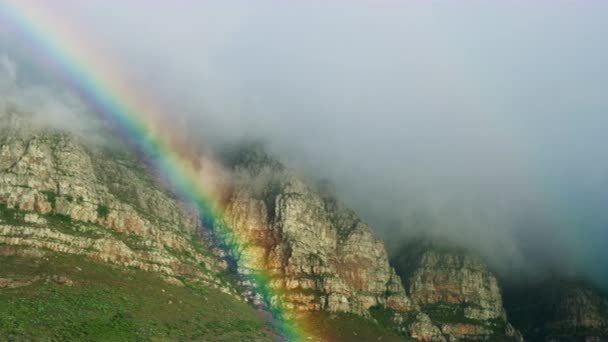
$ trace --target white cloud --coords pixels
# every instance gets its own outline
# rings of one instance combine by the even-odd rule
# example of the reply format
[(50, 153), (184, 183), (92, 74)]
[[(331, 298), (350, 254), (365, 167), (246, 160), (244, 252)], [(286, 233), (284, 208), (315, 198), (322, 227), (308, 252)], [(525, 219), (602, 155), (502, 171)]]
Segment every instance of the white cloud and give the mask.
[[(170, 115), (185, 121), (193, 136), (218, 145), (248, 136), (265, 138), (274, 152), (312, 174), (333, 179), (345, 200), (356, 207), (382, 236), (392, 241), (415, 230), (412, 217), (422, 213), (428, 223), (419, 229), (474, 247), (511, 264), (512, 260), (527, 262), (538, 252), (553, 265), (582, 264), (591, 259), (608, 259), (602, 248), (579, 248), (607, 237), (595, 227), (608, 224), (608, 217), (599, 210), (603, 198), (594, 193), (607, 193), (605, 146), (604, 136), (608, 128), (608, 104), (604, 95), (608, 87), (606, 2), (592, 0), (579, 5), (568, 1), (511, 1), (507, 3), (472, 1), (466, 5), (434, 2), (416, 2), (282, 3), (273, 1), (216, 3), (210, 2), (183, 2), (169, 7), (160, 1), (152, 1), (149, 7), (100, 0), (57, 2), (53, 9), (67, 23), (78, 25), (78, 31), (123, 65), (121, 70)], [(64, 94), (28, 87), (17, 87), (21, 103), (49, 116), (58, 124), (72, 123), (80, 111)], [(6, 81), (18, 73), (4, 60), (5, 67)], [(542, 245), (559, 246), (559, 256), (551, 248)]]

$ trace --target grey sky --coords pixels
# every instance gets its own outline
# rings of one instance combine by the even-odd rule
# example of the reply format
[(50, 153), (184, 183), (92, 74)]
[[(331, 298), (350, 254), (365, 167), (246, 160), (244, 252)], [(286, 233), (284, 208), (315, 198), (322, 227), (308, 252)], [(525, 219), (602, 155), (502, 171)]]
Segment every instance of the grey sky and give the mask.
[[(345, 200), (358, 209), (386, 240), (394, 241), (419, 230), (475, 248), (502, 267), (542, 264), (588, 275), (598, 282), (608, 279), (605, 269), (593, 269), (608, 262), (603, 246), (608, 240), (608, 216), (604, 207), (608, 199), (608, 163), (605, 133), (608, 129), (608, 24), (608, 3), (604, 1), (372, 1), (297, 2), (269, 1), (178, 1), (169, 6), (166, 1), (74, 1), (54, 1), (52, 10), (122, 64), (123, 71), (172, 114), (188, 121), (195, 134), (211, 144), (221, 144), (245, 137), (263, 137), (278, 155), (316, 177), (330, 177)], [(24, 78), (30, 78), (26, 51), (17, 51), (8, 34), (0, 32), (0, 50), (22, 66)]]

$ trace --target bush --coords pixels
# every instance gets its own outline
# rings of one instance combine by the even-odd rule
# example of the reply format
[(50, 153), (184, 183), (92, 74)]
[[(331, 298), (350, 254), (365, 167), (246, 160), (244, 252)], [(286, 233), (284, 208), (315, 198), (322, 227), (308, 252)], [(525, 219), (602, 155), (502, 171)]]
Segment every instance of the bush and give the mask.
[(56, 206), (57, 194), (51, 191), (44, 191), (42, 192), (45, 196), (46, 194), (47, 199), (50, 203), (53, 210), (53, 211), (56, 210)]
[(21, 224), (23, 221), (23, 214), (21, 210), (12, 208), (8, 208), (6, 204), (2, 203), (4, 204), (0, 204), (0, 219), (9, 224)]
[(98, 205), (97, 212), (99, 216), (103, 218), (107, 218), (110, 212), (110, 208), (106, 206), (102, 205)]
[(52, 214), (54, 215), (49, 215), (49, 218), (51, 218), (51, 220), (55, 220), (58, 223), (68, 225), (72, 223), (72, 219), (70, 215), (58, 214)]

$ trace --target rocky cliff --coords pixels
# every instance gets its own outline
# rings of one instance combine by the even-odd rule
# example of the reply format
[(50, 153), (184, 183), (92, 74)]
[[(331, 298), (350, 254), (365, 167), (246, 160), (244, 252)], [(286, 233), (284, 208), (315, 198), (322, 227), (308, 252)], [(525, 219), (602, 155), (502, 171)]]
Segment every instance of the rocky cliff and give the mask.
[(578, 281), (555, 278), (526, 285), (514, 285), (507, 287), (505, 299), (507, 308), (514, 323), (520, 326), (529, 341), (586, 341), (608, 341), (608, 297), (592, 287)]
[(387, 254), (382, 242), (374, 236), (370, 228), (351, 210), (345, 207), (331, 195), (310, 186), (260, 150), (248, 149), (239, 151), (232, 161), (232, 167), (237, 179), (235, 188), (227, 206), (227, 216), (237, 236), (250, 236), (252, 242), (242, 250), (241, 266), (246, 273), (248, 269), (270, 270), (274, 277), (272, 281), (274, 287), (286, 290), (284, 301), (292, 308), (298, 311), (313, 311), (348, 312), (367, 316), (371, 307), (380, 306), (399, 311), (410, 311), (415, 307), (406, 296), (400, 279), (389, 264)]
[(160, 187), (136, 158), (115, 148), (88, 144), (71, 134), (34, 127), (24, 114), (9, 113), (0, 116), (0, 207), (0, 247), (3, 255), (14, 254), (26, 254), (32, 251), (45, 250), (86, 256), (95, 260), (159, 273), (165, 276), (167, 281), (179, 283), (182, 278), (231, 291), (228, 285), (212, 275), (225, 270), (226, 264), (209, 252), (199, 234), (199, 221), (196, 214), (186, 208), (169, 193)]
[(496, 278), (487, 268), (481, 259), (454, 248), (441, 246), (421, 241), (418, 241), (405, 246), (393, 261), (406, 285), (408, 294), (415, 303), (420, 306), (422, 312), (428, 314), (433, 322), (438, 325), (443, 335), (450, 340), (458, 339), (475, 340), (521, 340), (520, 335), (508, 321), (503, 305), (502, 294)]
[[(232, 309), (246, 300), (256, 302), (255, 285), (241, 281), (231, 271), (243, 274), (262, 271), (270, 276), (274, 303), (281, 303), (294, 315), (308, 316), (319, 332), (313, 339), (331, 335), (331, 340), (406, 339), (429, 341), (488, 340), (519, 341), (522, 336), (508, 321), (500, 286), (497, 280), (480, 259), (460, 250), (419, 241), (406, 245), (390, 263), (384, 245), (357, 214), (340, 202), (327, 184), (312, 184), (268, 155), (256, 145), (241, 147), (225, 154), (224, 166), (230, 175), (230, 185), (225, 191), (225, 214), (223, 223), (232, 229), (225, 239), (240, 239), (236, 253), (238, 269), (233, 269), (202, 228), (198, 212), (179, 201), (141, 161), (113, 140), (93, 143), (72, 134), (36, 126), (23, 113), (0, 113), (0, 259), (16, 264), (0, 271), (0, 291), (39, 286), (45, 294), (47, 283), (70, 287), (77, 281), (92, 286), (87, 280), (95, 272), (81, 273), (84, 262), (92, 269), (98, 267), (83, 260), (119, 267), (125, 272), (133, 269), (160, 276), (164, 284), (189, 289), (214, 289), (227, 297), (215, 297), (217, 306), (230, 297)], [(553, 338), (561, 341), (570, 335), (589, 340), (605, 338), (608, 334), (607, 300), (589, 288), (580, 286), (562, 287), (546, 284), (553, 292), (541, 291), (538, 302), (521, 300), (523, 292), (514, 292), (507, 305), (517, 327), (532, 338)], [(27, 259), (33, 269), (58, 267), (65, 275), (21, 272), (19, 258)], [(13, 327), (20, 337), (17, 327), (0, 310), (0, 328)], [(148, 323), (144, 336), (153, 336), (154, 322)], [(199, 332), (185, 336), (210, 336), (214, 331)], [(50, 260), (63, 260), (71, 267), (62, 267)], [(200, 301), (201, 293), (195, 292), (186, 295)], [(222, 332), (228, 334), (234, 327), (229, 323)], [(111, 325), (115, 314), (125, 318), (120, 312), (107, 317)], [(194, 320), (187, 328), (202, 326)], [(0, 296), (12, 302), (14, 295)], [(264, 325), (252, 319), (248, 324)], [(102, 267), (102, 271), (119, 277)]]
[[(0, 255), (5, 256), (38, 257), (48, 252), (80, 256), (101, 262), (160, 274), (170, 284), (216, 288), (236, 298), (248, 299), (247, 284), (236, 283), (225, 276), (229, 266), (202, 233), (198, 214), (181, 203), (155, 179), (139, 159), (112, 143), (94, 144), (68, 133), (37, 127), (23, 114), (8, 112), (0, 116)], [(390, 265), (383, 243), (374, 236), (370, 228), (351, 210), (342, 205), (333, 195), (310, 185), (265, 154), (255, 150), (243, 149), (229, 163), (235, 181), (226, 198), (226, 224), (235, 230), (230, 238), (246, 238), (239, 253), (239, 272), (270, 271), (276, 300), (296, 313), (325, 312), (352, 314), (382, 323), (409, 336), (409, 323), (418, 317), (418, 308), (406, 295), (400, 279)], [(421, 315), (418, 320), (424, 322), (428, 317)], [(15, 283), (10, 279), (2, 279), (7, 284)]]

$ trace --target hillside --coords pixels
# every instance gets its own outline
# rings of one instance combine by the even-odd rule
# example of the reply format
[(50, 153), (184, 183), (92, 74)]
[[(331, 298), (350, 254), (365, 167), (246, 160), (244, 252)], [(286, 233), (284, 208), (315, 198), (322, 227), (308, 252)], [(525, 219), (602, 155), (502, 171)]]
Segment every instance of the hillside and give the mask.
[[(525, 289), (516, 289), (504, 297), (501, 283), (480, 258), (460, 249), (417, 241), (407, 242), (391, 261), (382, 241), (375, 236), (371, 227), (339, 200), (327, 184), (314, 184), (276, 160), (255, 144), (242, 146), (224, 153), (221, 165), (230, 173), (231, 183), (225, 194), (225, 215), (216, 223), (231, 228), (222, 238), (226, 245), (240, 241), (230, 260), (211, 236), (214, 227), (203, 227), (200, 213), (166, 188), (156, 174), (111, 135), (102, 144), (62, 131), (37, 126), (25, 113), (7, 112), (0, 116), (0, 341), (149, 341), (263, 341), (282, 340), (268, 312), (260, 310), (263, 299), (284, 310), (302, 331), (302, 339), (313, 341), (472, 341), (521, 341), (523, 337), (543, 341), (556, 337), (601, 338), (606, 337), (606, 299), (592, 289), (578, 287), (565, 293), (550, 283), (537, 305), (526, 305)], [(248, 280), (251, 273), (268, 275), (270, 292), (264, 299), (258, 284)]]
[(560, 277), (555, 277), (540, 281), (535, 281), (522, 285), (506, 287), (505, 296), (505, 302), (514, 323), (520, 327), (530, 341), (582, 342), (601, 341), (608, 341), (608, 296), (596, 288), (579, 280)]
[(424, 241), (415, 241), (404, 246), (393, 261), (398, 272), (403, 278), (410, 297), (439, 327), (443, 334), (463, 340), (491, 340), (496, 341), (521, 340), (521, 335), (510, 323), (503, 305), (502, 292), (496, 278), (481, 259), (460, 249)]
[[(268, 314), (255, 310), (256, 293), (251, 284), (243, 284), (228, 266), (223, 254), (209, 239), (209, 231), (202, 227), (197, 212), (181, 202), (165, 189), (138, 158), (123, 149), (117, 141), (95, 144), (65, 132), (38, 127), (23, 113), (6, 113), (1, 116), (0, 157), (0, 254), (3, 258), (0, 283), (0, 295), (6, 304), (0, 312), (0, 336), (4, 339), (28, 340), (53, 338), (79, 340), (83, 335), (92, 340), (140, 338), (222, 340), (273, 340)], [(279, 258), (288, 264), (277, 265), (272, 283), (295, 318), (312, 322), (306, 333), (315, 339), (349, 340), (352, 335), (400, 339), (397, 326), (379, 324), (369, 318), (368, 308), (388, 303), (398, 308), (407, 308), (408, 301), (403, 292), (400, 282), (388, 264), (388, 258), (382, 244), (364, 224), (343, 237), (366, 243), (362, 248), (372, 248), (374, 254), (368, 255), (367, 250), (352, 252), (353, 258), (363, 256), (378, 269), (362, 280), (355, 274), (372, 271), (367, 264), (358, 265), (343, 252), (349, 245), (337, 239), (337, 228), (330, 223), (329, 213), (324, 219), (308, 209), (302, 211), (288, 203), (288, 196), (284, 196), (284, 204), (277, 216), (293, 218), (281, 221), (281, 231), (268, 232), (267, 236), (288, 238), (284, 240), (257, 240), (274, 251), (290, 251)], [(227, 207), (237, 234), (247, 234), (239, 229), (256, 229), (261, 238), (268, 229), (267, 222), (257, 221), (265, 212), (236, 212), (258, 201), (246, 193), (248, 185), (241, 183), (242, 187), (234, 191)], [(313, 229), (323, 229), (333, 240), (323, 248), (322, 240), (289, 235), (300, 233), (300, 215), (308, 215), (307, 225)], [(307, 205), (309, 201), (322, 211), (325, 205), (302, 182), (292, 178), (291, 182), (309, 193), (298, 205)], [(246, 253), (255, 253), (257, 247), (253, 243), (241, 254), (240, 271), (257, 266), (247, 264)], [(332, 315), (301, 318), (311, 311), (327, 311)], [(291, 197), (296, 198), (294, 188), (283, 188)], [(166, 309), (174, 309), (184, 314), (168, 315)], [(163, 298), (162, 293), (174, 293), (174, 298)], [(271, 264), (260, 265), (271, 270)], [(320, 267), (332, 263), (330, 269)], [(216, 324), (218, 330), (207, 327)]]

